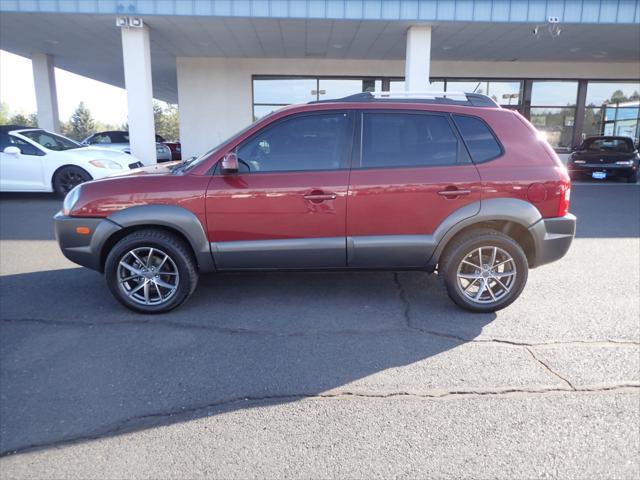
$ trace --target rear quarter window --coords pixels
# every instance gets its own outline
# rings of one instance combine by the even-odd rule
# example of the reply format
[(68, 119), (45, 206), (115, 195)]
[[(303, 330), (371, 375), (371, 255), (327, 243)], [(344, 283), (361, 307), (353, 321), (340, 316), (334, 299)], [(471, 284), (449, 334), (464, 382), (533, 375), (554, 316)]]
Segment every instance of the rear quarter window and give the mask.
[(502, 154), (502, 149), (499, 143), (485, 122), (478, 118), (464, 115), (453, 115), (454, 120), (474, 162), (485, 162), (496, 158)]

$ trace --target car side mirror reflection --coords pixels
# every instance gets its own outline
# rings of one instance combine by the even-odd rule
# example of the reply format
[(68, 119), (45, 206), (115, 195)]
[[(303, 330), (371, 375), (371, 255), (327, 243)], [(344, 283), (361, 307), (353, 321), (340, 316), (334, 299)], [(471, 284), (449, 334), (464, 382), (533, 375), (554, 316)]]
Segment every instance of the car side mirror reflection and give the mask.
[(239, 165), (238, 158), (236, 154), (232, 152), (224, 156), (221, 163), (221, 170), (223, 174), (233, 174), (238, 172)]
[(21, 150), (18, 147), (14, 146), (8, 146), (2, 151), (6, 154), (13, 155), (17, 155), (21, 154)]

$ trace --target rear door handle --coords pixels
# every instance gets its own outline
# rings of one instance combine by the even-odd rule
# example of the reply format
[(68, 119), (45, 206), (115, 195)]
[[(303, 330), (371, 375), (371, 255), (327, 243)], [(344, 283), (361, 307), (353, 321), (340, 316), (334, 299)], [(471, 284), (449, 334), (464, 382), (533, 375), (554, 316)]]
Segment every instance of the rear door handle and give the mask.
[(437, 194), (446, 198), (452, 198), (460, 196), (469, 195), (472, 191), (468, 189), (448, 189), (437, 192)]
[(312, 193), (310, 194), (304, 195), (304, 199), (307, 200), (318, 203), (324, 201), (329, 200), (333, 200), (337, 198), (337, 195), (334, 193)]

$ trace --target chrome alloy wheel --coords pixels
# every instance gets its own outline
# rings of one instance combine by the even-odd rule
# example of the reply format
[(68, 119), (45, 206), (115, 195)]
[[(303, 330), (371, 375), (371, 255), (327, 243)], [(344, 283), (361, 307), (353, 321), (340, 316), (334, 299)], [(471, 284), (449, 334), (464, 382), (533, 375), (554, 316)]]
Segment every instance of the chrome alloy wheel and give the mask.
[(512, 289), (516, 282), (516, 265), (511, 255), (501, 248), (493, 246), (488, 246), (475, 249), (466, 255), (459, 264), (457, 271), (457, 283), (460, 290), (465, 297), (474, 303), (485, 304), (497, 302), (507, 295)]
[(142, 305), (159, 305), (166, 302), (174, 296), (178, 288), (179, 282), (179, 273), (176, 265), (169, 255), (156, 248), (150, 247), (140, 247), (129, 251), (121, 258), (117, 270), (118, 287), (132, 300)]

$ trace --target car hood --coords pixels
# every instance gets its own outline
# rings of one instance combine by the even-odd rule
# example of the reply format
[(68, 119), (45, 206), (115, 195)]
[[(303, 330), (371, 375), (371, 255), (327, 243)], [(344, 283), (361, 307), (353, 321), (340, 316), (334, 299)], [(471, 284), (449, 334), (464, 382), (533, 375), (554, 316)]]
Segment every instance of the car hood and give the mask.
[(102, 148), (100, 147), (86, 146), (88, 147), (82, 147), (75, 149), (63, 151), (55, 153), (63, 153), (72, 157), (84, 159), (96, 160), (100, 159), (117, 161), (125, 166), (136, 161), (133, 157), (118, 150)]
[(172, 162), (166, 162), (149, 166), (146, 166), (126, 171), (114, 173), (105, 179), (139, 176), (160, 175), (171, 175), (173, 168), (181, 163), (180, 161), (176, 161)]

